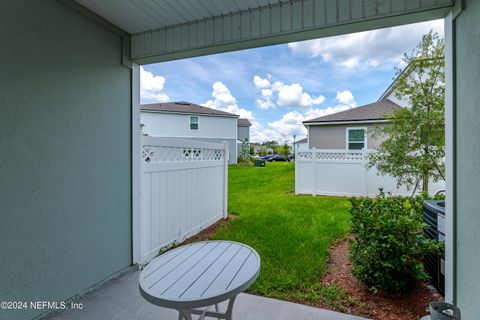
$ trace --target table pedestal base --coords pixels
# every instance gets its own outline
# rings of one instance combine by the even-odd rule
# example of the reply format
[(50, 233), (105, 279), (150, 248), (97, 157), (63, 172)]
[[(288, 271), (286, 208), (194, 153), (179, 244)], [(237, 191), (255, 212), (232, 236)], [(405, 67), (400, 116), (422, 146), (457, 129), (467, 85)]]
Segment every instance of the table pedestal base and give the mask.
[(215, 304), (215, 311), (209, 311), (208, 308), (204, 309), (179, 309), (179, 316), (178, 320), (192, 320), (192, 315), (200, 315), (198, 320), (202, 320), (208, 317), (220, 319), (232, 320), (233, 305), (236, 297), (229, 299), (229, 300), (227, 309), (225, 313), (219, 312), (218, 304)]

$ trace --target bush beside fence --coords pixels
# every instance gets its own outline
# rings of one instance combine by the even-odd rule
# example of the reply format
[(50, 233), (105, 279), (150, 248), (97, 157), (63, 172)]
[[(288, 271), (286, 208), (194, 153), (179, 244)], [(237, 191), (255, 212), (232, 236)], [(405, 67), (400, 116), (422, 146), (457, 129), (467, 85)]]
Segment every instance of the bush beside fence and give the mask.
[(375, 289), (382, 289), (395, 292), (408, 290), (417, 280), (427, 279), (427, 275), (423, 270), (422, 258), (426, 253), (435, 252), (440, 249), (440, 244), (436, 241), (427, 239), (423, 234), (422, 212), (424, 195), (420, 195), (416, 197), (388, 196), (382, 193), (376, 198), (351, 198), (351, 227), (352, 239), (350, 245), (350, 259), (352, 263), (352, 272), (360, 281)]

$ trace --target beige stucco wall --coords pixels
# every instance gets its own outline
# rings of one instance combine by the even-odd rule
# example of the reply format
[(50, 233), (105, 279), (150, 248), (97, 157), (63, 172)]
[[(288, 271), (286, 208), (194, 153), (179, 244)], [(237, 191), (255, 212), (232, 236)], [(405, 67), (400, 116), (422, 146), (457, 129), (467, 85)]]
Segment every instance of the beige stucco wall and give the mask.
[(367, 149), (377, 149), (383, 139), (379, 138), (373, 138), (372, 134), (377, 126), (384, 124), (362, 124), (331, 125), (315, 125), (309, 126), (309, 148), (324, 149), (346, 149), (346, 128), (367, 128)]

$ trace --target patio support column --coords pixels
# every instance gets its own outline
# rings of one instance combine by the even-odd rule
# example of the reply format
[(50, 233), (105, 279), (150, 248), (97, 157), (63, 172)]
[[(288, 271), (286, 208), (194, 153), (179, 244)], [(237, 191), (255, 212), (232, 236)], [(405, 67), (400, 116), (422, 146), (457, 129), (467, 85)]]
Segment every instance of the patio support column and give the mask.
[(140, 166), (141, 150), (140, 141), (141, 137), (140, 122), (140, 66), (134, 63), (132, 65), (132, 76), (131, 80), (132, 94), (131, 92), (132, 100), (132, 122), (131, 126), (132, 130), (132, 250), (133, 264), (138, 263), (141, 257), (140, 238), (140, 173)]
[(445, 257), (445, 300), (451, 303), (455, 303), (455, 235), (456, 231), (455, 224), (455, 198), (454, 161), (454, 102), (454, 70), (453, 66), (454, 62), (453, 33), (453, 22), (452, 11), (445, 18), (444, 22), (445, 42), (445, 101), (446, 137), (445, 135), (446, 150), (445, 154), (446, 158), (446, 226)]
[(453, 108), (454, 130), (453, 134), (454, 186), (454, 205), (453, 209), (455, 245), (454, 250), (454, 289), (453, 301), (461, 310), (463, 319), (478, 319), (480, 312), (479, 298), (480, 294), (480, 217), (479, 213), (480, 203), (480, 150), (478, 143), (480, 136), (480, 128), (479, 124), (480, 114), (479, 104), (480, 94), (478, 87), (480, 80), (480, 44), (479, 40), (480, 32), (480, 1), (474, 0), (458, 0), (453, 12), (453, 74)]

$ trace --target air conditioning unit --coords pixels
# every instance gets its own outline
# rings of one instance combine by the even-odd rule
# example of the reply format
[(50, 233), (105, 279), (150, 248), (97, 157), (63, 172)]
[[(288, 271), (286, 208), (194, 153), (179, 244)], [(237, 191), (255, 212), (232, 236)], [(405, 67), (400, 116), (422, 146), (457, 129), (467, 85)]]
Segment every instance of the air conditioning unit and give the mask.
[[(424, 230), (424, 233), (427, 238), (438, 240), (444, 242), (445, 240), (445, 201), (433, 200), (424, 201), (423, 219), (426, 226)], [(444, 294), (445, 288), (445, 254), (443, 251), (442, 254), (429, 254), (424, 256), (424, 265), (426, 272), (431, 276), (431, 282), (440, 293)]]

